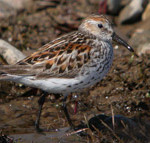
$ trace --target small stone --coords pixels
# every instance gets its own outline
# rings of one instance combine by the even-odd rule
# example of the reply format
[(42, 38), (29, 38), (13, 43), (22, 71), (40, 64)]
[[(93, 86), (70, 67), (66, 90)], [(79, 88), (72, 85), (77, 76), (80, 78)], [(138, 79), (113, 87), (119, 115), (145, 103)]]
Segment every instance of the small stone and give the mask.
[(27, 5), (28, 4), (33, 0), (0, 0), (2, 1), (9, 5), (10, 6), (17, 10), (21, 10), (25, 8)]
[(140, 57), (142, 54), (150, 54), (150, 43), (145, 43), (147, 44), (139, 45), (138, 51), (137, 49), (137, 53)]
[(129, 42), (134, 48), (135, 46), (135, 50), (136, 48), (137, 53), (139, 56), (143, 54), (150, 54), (150, 30), (146, 30), (138, 29), (136, 31), (132, 36)]
[(123, 0), (108, 0), (107, 3), (108, 10), (110, 14), (117, 14), (121, 7), (121, 1)]
[(0, 19), (8, 18), (9, 17), (16, 14), (16, 12), (13, 7), (12, 7), (6, 3), (2, 1), (0, 1)]
[(1, 39), (0, 40), (0, 55), (4, 57), (3, 58), (7, 61), (8, 64), (14, 64), (19, 61), (26, 57), (23, 53), (16, 48), (5, 41)]
[(27, 9), (32, 6), (33, 3), (31, 2), (34, 0), (0, 0), (0, 19), (7, 19), (8, 17), (15, 16), (17, 13), (18, 12), (22, 10)]
[(146, 20), (146, 19), (150, 18), (150, 3), (149, 3), (146, 8), (142, 16), (142, 20)]
[(119, 23), (124, 24), (128, 23), (132, 23), (136, 21), (140, 18), (141, 15), (144, 10), (145, 7), (148, 2), (148, 0), (142, 1), (144, 0), (133, 0), (129, 3), (130, 4), (126, 6), (121, 12), (119, 16)]

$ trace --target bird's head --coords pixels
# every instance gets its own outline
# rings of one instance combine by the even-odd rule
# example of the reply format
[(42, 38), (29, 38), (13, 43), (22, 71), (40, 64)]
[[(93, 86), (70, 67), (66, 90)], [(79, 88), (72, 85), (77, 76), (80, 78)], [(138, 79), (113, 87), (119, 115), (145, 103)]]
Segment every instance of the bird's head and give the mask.
[(79, 31), (97, 38), (98, 39), (102, 41), (111, 41), (113, 40), (117, 42), (127, 48), (129, 51), (134, 52), (134, 50), (121, 38), (115, 33), (111, 22), (104, 16), (102, 15), (92, 15), (84, 19), (79, 27)]

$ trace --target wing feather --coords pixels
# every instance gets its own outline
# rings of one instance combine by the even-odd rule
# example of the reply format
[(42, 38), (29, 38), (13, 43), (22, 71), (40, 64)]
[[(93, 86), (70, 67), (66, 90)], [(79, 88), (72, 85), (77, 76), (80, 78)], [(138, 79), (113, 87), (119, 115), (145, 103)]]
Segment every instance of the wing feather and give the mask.
[[(35, 75), (37, 79), (44, 78), (56, 77), (69, 78), (74, 78), (79, 72), (84, 64), (88, 63), (90, 59), (89, 52), (90, 54), (91, 47), (87, 45), (89, 44), (87, 42), (88, 38), (84, 38), (86, 37), (80, 33), (76, 32), (73, 32), (73, 33), (63, 36), (45, 45), (36, 52), (34, 53), (30, 56), (24, 59), (17, 63), (17, 65), (21, 65), (25, 67), (27, 64), (30, 68), (26, 74), (25, 75), (31, 73)], [(36, 69), (36, 72), (33, 71)]]

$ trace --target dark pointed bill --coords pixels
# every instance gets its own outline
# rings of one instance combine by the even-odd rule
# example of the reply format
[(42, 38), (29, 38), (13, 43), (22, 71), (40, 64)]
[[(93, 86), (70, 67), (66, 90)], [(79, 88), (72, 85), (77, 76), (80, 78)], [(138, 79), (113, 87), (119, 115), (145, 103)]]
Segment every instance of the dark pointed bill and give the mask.
[(126, 43), (128, 42), (126, 42), (115, 33), (114, 33), (112, 37), (113, 40), (127, 48), (130, 52), (134, 52), (133, 48)]

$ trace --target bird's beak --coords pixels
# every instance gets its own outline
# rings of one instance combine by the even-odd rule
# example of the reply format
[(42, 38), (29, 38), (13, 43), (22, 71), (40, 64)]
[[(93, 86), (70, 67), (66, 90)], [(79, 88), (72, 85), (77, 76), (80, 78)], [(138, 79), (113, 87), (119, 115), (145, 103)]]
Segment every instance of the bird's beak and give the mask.
[(115, 33), (113, 33), (112, 38), (113, 40), (127, 48), (130, 52), (134, 52), (133, 48), (126, 43), (128, 42), (126, 42)]

